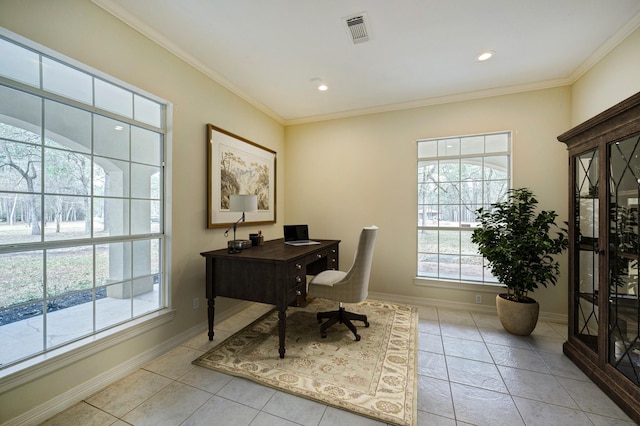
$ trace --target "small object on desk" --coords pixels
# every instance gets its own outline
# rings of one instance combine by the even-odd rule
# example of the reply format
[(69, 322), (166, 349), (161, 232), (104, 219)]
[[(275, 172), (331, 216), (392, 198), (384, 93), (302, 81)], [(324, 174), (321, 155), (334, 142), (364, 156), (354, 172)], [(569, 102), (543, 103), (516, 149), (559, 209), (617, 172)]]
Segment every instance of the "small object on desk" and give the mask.
[(251, 233), (253, 234), (249, 234), (249, 236), (251, 243), (252, 246), (260, 246), (264, 244), (264, 239), (261, 233), (255, 234)]
[(230, 253), (236, 253), (242, 250), (246, 249), (251, 248), (252, 244), (252, 241), (248, 240), (241, 240), (237, 239), (239, 240), (234, 240), (228, 241), (228, 248)]
[(285, 244), (294, 246), (298, 246), (313, 245), (319, 244), (319, 242), (315, 241), (309, 239), (308, 225), (284, 225), (283, 227)]

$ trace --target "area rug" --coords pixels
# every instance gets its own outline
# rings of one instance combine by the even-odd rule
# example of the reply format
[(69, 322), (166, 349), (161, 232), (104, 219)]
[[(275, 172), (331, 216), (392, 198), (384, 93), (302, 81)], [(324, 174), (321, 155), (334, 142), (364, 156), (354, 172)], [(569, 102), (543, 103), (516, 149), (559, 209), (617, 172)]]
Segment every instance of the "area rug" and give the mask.
[(302, 308), (289, 307), (287, 311), (285, 358), (278, 358), (278, 311), (268, 313), (195, 360), (194, 364), (232, 375), (245, 378), (276, 389), (395, 425), (415, 425), (417, 421), (417, 333), (418, 315), (415, 307), (368, 300), (358, 304), (345, 304), (346, 309), (367, 315), (370, 324), (368, 328), (356, 323), (361, 340), (356, 342), (353, 335), (343, 324), (336, 324), (327, 330), (327, 338), (321, 338), (315, 313), (337, 309), (337, 302), (316, 298)]

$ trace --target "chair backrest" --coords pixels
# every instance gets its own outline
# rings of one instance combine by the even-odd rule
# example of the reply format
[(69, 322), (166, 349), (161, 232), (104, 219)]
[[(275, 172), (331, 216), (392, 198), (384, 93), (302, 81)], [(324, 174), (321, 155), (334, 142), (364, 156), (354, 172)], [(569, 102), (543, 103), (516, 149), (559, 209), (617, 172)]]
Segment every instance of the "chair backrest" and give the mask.
[(350, 293), (356, 297), (351, 300), (343, 300), (344, 302), (361, 301), (367, 298), (368, 294), (368, 288), (375, 243), (378, 230), (376, 226), (364, 227), (361, 232), (358, 245), (354, 257), (353, 264), (342, 281), (348, 281), (354, 287), (359, 287), (356, 295), (353, 287)]

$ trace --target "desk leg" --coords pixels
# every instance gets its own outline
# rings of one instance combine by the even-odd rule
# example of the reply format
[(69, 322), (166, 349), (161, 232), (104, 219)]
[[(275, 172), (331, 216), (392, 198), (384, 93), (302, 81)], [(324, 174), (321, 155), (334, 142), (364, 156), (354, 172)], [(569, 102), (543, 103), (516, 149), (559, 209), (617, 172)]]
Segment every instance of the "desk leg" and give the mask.
[(279, 321), (279, 350), (280, 358), (284, 358), (285, 354), (285, 343), (286, 321), (286, 306), (284, 311), (280, 309), (278, 315)]
[(214, 333), (213, 327), (214, 321), (214, 316), (215, 298), (211, 298), (209, 299), (208, 300), (208, 323), (209, 329), (208, 336), (210, 341), (214, 340), (213, 339)]

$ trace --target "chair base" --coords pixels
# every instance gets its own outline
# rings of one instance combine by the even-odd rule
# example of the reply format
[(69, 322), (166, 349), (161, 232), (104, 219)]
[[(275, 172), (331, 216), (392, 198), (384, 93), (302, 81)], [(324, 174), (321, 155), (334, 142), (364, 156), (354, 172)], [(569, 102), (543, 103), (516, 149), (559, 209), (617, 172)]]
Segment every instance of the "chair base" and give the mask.
[[(357, 330), (352, 321), (359, 321), (363, 322), (365, 327), (369, 327), (369, 323), (367, 319), (366, 315), (359, 314), (351, 312), (345, 310), (341, 304), (339, 310), (317, 313), (317, 321), (322, 324), (320, 329), (321, 337), (326, 339), (327, 335), (326, 330), (331, 326), (338, 322), (347, 326), (353, 333), (357, 342), (362, 338), (357, 332)], [(323, 319), (328, 319), (326, 322), (322, 323)]]

